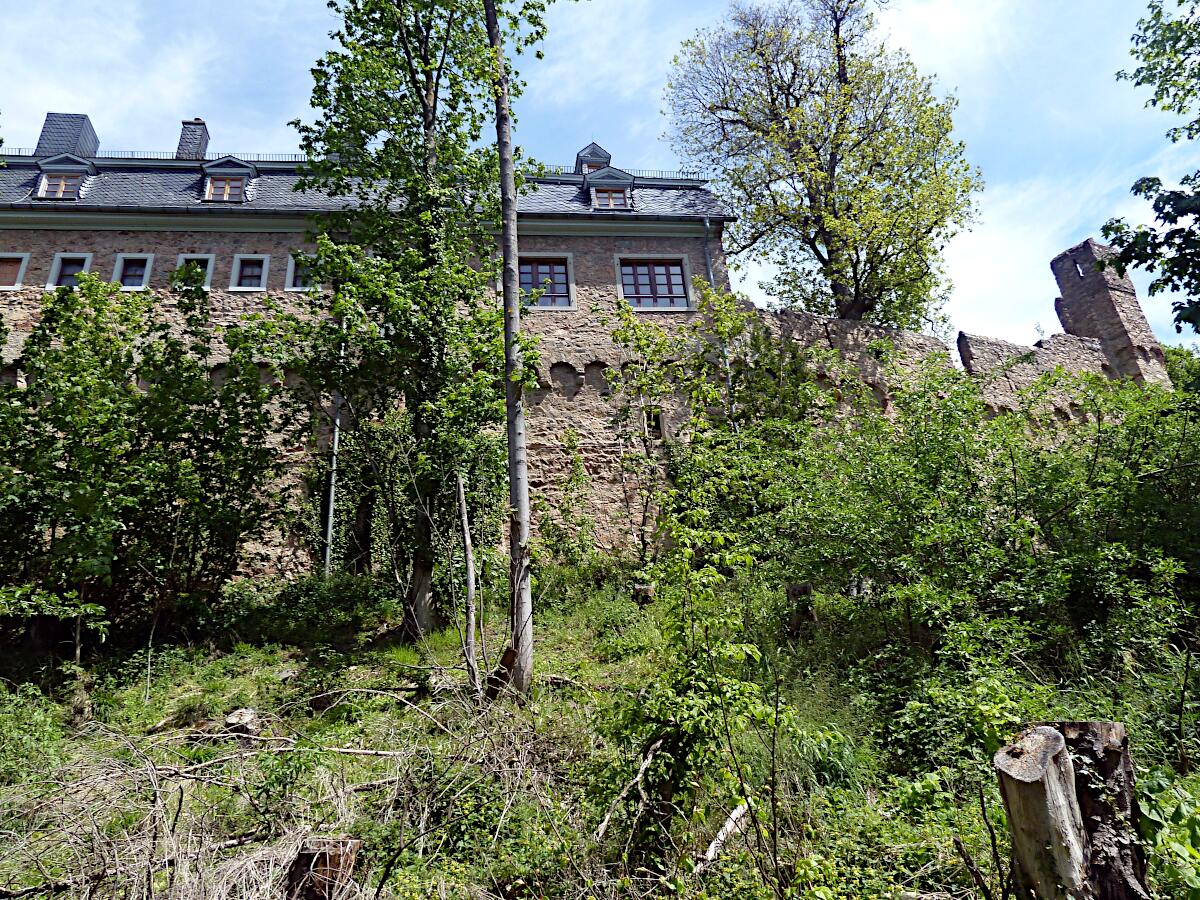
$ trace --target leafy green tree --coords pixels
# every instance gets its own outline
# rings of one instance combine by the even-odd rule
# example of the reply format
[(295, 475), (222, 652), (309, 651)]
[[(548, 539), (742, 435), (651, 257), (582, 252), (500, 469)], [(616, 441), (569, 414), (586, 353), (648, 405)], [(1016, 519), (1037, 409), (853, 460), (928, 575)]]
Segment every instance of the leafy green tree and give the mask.
[[(1155, 273), (1150, 286), (1150, 294), (1175, 293), (1182, 296), (1172, 302), (1177, 332), (1185, 325), (1200, 333), (1200, 170), (1180, 177), (1178, 187), (1170, 187), (1158, 176), (1141, 177), (1132, 187), (1133, 194), (1152, 203), (1155, 225), (1130, 225), (1125, 219), (1111, 219), (1102, 230), (1117, 252), (1110, 264), (1123, 274), (1130, 268), (1142, 268)], [(1200, 2), (1196, 0), (1151, 0), (1146, 16), (1141, 19), (1134, 37), (1132, 54), (1140, 65), (1132, 71), (1122, 71), (1118, 77), (1154, 91), (1146, 104), (1182, 117), (1184, 121), (1166, 133), (1171, 142), (1192, 141), (1200, 134), (1200, 116), (1195, 105), (1200, 97)]]
[(781, 300), (812, 312), (900, 327), (914, 326), (933, 315), (947, 293), (939, 256), (946, 242), (970, 220), (980, 177), (964, 158), (964, 146), (952, 136), (954, 98), (937, 98), (930, 78), (920, 75), (906, 54), (884, 47), (876, 36), (867, 0), (786, 0), (765, 5), (734, 3), (728, 21), (687, 41), (676, 59), (667, 92), (676, 148), (689, 163), (714, 175), (718, 191), (740, 219), (729, 231), (732, 251), (779, 267), (772, 287)]
[[(481, 6), (456, 0), (346, 0), (330, 3), (343, 22), (333, 35), (336, 45), (315, 66), (312, 104), (319, 114), (314, 124), (296, 123), (312, 169), (304, 184), (346, 199), (346, 209), (321, 226), (339, 242), (324, 241), (313, 269), (334, 291), (315, 294), (305, 371), (315, 388), (342, 398), (351, 428), (366, 430), (402, 404), (409, 421), (414, 462), (403, 490), (406, 509), (414, 513), (407, 546), (407, 582), (410, 631), (421, 633), (433, 626), (434, 538), (439, 521), (453, 521), (455, 475), (463, 456), (445, 451), (470, 429), (487, 428), (503, 410), (503, 345), (493, 340), (501, 321), (482, 305), (493, 277), (491, 237), (498, 217), (496, 153), (480, 143), (491, 95), (492, 60)], [(469, 403), (475, 405), (472, 421), (459, 421)], [(378, 484), (374, 494), (384, 497), (394, 485)], [(379, 455), (369, 440), (361, 442), (366, 453)], [(394, 528), (400, 527), (400, 516), (389, 513)]]
[[(279, 507), (282, 461), (274, 437), (287, 427), (287, 408), (281, 404), (281, 372), (255, 330), (237, 327), (214, 328), (208, 317), (208, 299), (197, 271), (178, 276), (172, 295), (120, 291), (120, 286), (81, 274), (78, 288), (62, 288), (44, 297), (39, 318), (17, 361), (18, 378), (0, 386), (0, 594), (5, 600), (0, 613), (28, 620), (34, 612), (64, 619), (72, 605), (106, 618), (125, 635), (184, 605), (205, 602), (237, 571), (247, 540), (262, 533)], [(174, 305), (182, 321), (173, 325), (160, 311)]]

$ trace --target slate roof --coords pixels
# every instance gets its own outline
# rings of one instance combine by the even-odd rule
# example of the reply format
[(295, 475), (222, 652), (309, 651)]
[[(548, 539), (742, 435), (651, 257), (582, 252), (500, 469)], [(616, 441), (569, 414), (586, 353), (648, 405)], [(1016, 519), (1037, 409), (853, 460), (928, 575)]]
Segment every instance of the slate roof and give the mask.
[[(89, 159), (97, 174), (85, 176), (77, 200), (45, 200), (36, 198), (40, 170), (34, 157), (6, 155), (0, 149), (0, 210), (173, 213), (207, 215), (278, 215), (305, 216), (345, 208), (347, 199), (331, 197), (319, 191), (295, 191), (300, 176), (295, 166), (255, 164), (258, 174), (250, 179), (244, 203), (204, 202), (205, 175), (199, 161), (172, 164), (149, 160), (120, 160), (119, 164), (101, 157)], [(707, 217), (717, 222), (732, 218), (702, 180), (679, 178), (634, 178), (630, 210), (593, 210), (590, 195), (580, 175), (564, 174), (533, 179), (518, 201), (521, 217), (664, 220), (695, 220)]]

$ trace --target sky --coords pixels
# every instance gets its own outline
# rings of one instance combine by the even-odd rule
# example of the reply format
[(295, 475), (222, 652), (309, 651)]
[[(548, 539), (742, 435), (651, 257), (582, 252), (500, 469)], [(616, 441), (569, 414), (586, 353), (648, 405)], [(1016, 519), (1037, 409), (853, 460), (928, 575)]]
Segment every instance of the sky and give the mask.
[[(1056, 290), (1048, 263), (1058, 252), (1098, 232), (1110, 216), (1149, 220), (1149, 208), (1128, 193), (1138, 176), (1157, 174), (1169, 181), (1200, 166), (1200, 145), (1171, 145), (1163, 136), (1172, 123), (1161, 111), (1144, 109), (1146, 92), (1114, 77), (1130, 64), (1129, 43), (1146, 0), (890, 0), (879, 13), (880, 27), (890, 44), (907, 50), (922, 71), (935, 77), (939, 92), (957, 96), (956, 130), (986, 182), (972, 230), (955, 238), (946, 251), (946, 267), (954, 286), (947, 310), (954, 328), (1028, 344), (1060, 329), (1052, 309)], [(338, 24), (323, 0), (0, 0), (5, 37), (4, 76), (0, 80), (0, 135), (9, 147), (33, 146), (46, 111), (88, 113), (106, 150), (174, 150), (181, 118), (202, 117), (209, 123), (213, 150), (224, 152), (296, 152), (290, 119), (310, 117), (311, 65), (329, 44), (328, 33)], [(552, 7), (543, 59), (523, 58), (520, 69), (528, 88), (516, 104), (518, 144), (547, 163), (571, 163), (577, 150), (595, 139), (612, 153), (615, 166), (672, 170), (679, 164), (667, 140), (662, 94), (673, 56), (685, 38), (720, 21), (728, 6), (725, 0), (581, 0)], [(1146, 275), (1134, 275), (1151, 323), (1162, 341), (1191, 343), (1196, 335), (1174, 333), (1168, 298), (1146, 298)], [(734, 273), (738, 286), (759, 299), (761, 270)], [(69, 22), (72, 39), (44, 40)]]

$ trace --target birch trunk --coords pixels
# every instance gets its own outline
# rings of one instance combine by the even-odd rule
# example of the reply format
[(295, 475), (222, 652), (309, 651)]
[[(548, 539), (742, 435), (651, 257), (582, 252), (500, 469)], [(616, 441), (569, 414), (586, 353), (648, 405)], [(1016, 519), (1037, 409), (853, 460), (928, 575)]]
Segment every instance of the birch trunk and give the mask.
[(524, 367), (519, 343), (520, 321), (516, 188), (509, 99), (509, 78), (495, 0), (483, 0), (487, 23), (489, 42), (494, 54), (493, 88), (495, 97), (497, 139), (501, 184), (503, 287), (507, 424), (510, 509), (511, 607), (514, 659), (510, 685), (520, 693), (527, 693), (532, 681), (533, 659), (533, 617), (530, 572), (530, 512), (522, 380)]
[(464, 659), (467, 670), (469, 687), (477, 702), (482, 701), (483, 697), (478, 671), (476, 648), (476, 582), (472, 541), (462, 476), (460, 472), (455, 475), (464, 549), (464, 561), (466, 573), (466, 599), (465, 618)]

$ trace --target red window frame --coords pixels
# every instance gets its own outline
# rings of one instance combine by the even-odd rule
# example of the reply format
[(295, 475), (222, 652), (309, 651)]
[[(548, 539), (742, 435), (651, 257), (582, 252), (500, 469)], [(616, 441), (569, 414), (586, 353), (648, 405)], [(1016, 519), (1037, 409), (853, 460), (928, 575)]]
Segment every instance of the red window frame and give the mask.
[(569, 266), (567, 257), (521, 257), (519, 261), (520, 290), (528, 296), (535, 291), (541, 290), (535, 306), (547, 308), (569, 308), (571, 304), (569, 277)]
[(634, 309), (689, 309), (689, 300), (683, 259), (620, 259), (622, 296)]

